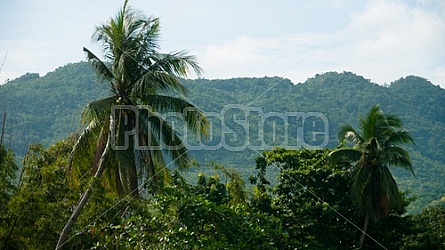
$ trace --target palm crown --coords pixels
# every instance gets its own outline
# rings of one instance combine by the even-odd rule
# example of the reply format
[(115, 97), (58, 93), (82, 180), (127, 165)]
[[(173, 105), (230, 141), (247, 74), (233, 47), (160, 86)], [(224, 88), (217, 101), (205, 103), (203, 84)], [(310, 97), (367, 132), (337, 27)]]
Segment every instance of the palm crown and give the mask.
[[(93, 65), (100, 79), (108, 83), (112, 95), (88, 104), (82, 115), (84, 127), (73, 150), (72, 163), (74, 176), (79, 175), (83, 166), (91, 165), (94, 174), (97, 170), (100, 157), (104, 155), (104, 169), (110, 186), (114, 187), (120, 195), (134, 191), (138, 186), (138, 179), (145, 176), (151, 178), (155, 184), (160, 171), (166, 171), (164, 157), (167, 153), (179, 168), (186, 167), (189, 162), (188, 154), (180, 136), (162, 116), (163, 112), (173, 112), (182, 118), (188, 130), (194, 133), (205, 133), (207, 122), (203, 113), (183, 97), (188, 93), (186, 89), (177, 78), (187, 76), (190, 69), (200, 75), (201, 69), (193, 57), (182, 51), (165, 54), (159, 52), (158, 38), (159, 34), (159, 20), (155, 18), (146, 18), (139, 12), (128, 7), (126, 1), (121, 11), (113, 18), (96, 28), (93, 38), (102, 48), (105, 60), (102, 60), (89, 50), (84, 48), (88, 59)], [(125, 145), (124, 150), (106, 150), (110, 138), (118, 145)], [(136, 112), (115, 105), (145, 106)], [(165, 145), (161, 150), (154, 150), (153, 145)], [(132, 137), (124, 134), (132, 130)], [(141, 146), (145, 146), (143, 150), (138, 150)]]
[[(194, 134), (205, 133), (208, 124), (202, 111), (184, 98), (187, 90), (179, 81), (177, 77), (186, 77), (191, 69), (199, 75), (202, 71), (193, 57), (182, 51), (165, 54), (160, 52), (157, 39), (159, 34), (159, 20), (155, 18), (146, 18), (141, 13), (130, 8), (126, 0), (123, 7), (116, 16), (97, 28), (92, 38), (102, 47), (105, 60), (102, 60), (89, 50), (84, 48), (88, 59), (93, 65), (99, 77), (110, 85), (111, 95), (88, 104), (82, 115), (83, 126), (72, 151), (70, 165), (74, 183), (87, 168), (91, 167), (94, 181), (102, 177), (102, 173), (106, 173), (106, 183), (117, 191), (120, 196), (130, 193), (137, 197), (140, 192), (139, 185), (143, 177), (156, 191), (162, 183), (158, 177), (169, 177), (165, 159), (166, 153), (179, 168), (187, 167), (189, 163), (188, 152), (179, 133), (161, 116), (165, 112), (172, 112), (183, 120), (187, 130)], [(60, 234), (56, 249), (62, 248), (74, 223), (90, 197), (95, 182), (91, 182), (82, 195), (78, 204)]]
[(414, 142), (408, 131), (402, 128), (402, 123), (398, 117), (391, 115), (385, 115), (380, 109), (378, 105), (374, 105), (366, 116), (359, 119), (360, 133), (355, 130), (352, 126), (348, 125), (341, 126), (339, 136), (342, 146), (349, 140), (353, 143), (353, 148), (341, 147), (330, 154), (330, 158), (332, 162), (336, 162), (347, 159), (355, 163), (354, 173), (352, 185), (352, 193), (355, 199), (359, 204), (364, 206), (373, 219), (377, 220), (387, 215), (390, 209), (395, 209), (400, 208), (401, 202), (401, 198), (396, 183), (389, 170), (389, 166), (401, 167), (408, 170), (414, 175), (409, 153), (399, 145), (405, 143), (414, 143)]
[[(379, 105), (374, 105), (366, 116), (359, 119), (360, 132), (357, 132), (351, 125), (345, 125), (341, 126), (338, 136), (341, 142), (340, 147), (330, 153), (330, 162), (335, 163), (343, 161), (348, 161), (354, 163), (351, 191), (352, 197), (363, 211), (366, 213), (365, 223), (362, 236), (360, 242), (362, 246), (369, 217), (375, 221), (387, 216), (391, 210), (400, 210), (402, 203), (402, 198), (398, 188), (397, 184), (390, 171), (388, 166), (400, 167), (410, 171), (414, 175), (409, 153), (400, 145), (406, 143), (414, 143), (414, 142), (408, 131), (402, 128), (402, 123), (398, 117), (391, 115), (386, 115), (381, 111)], [(353, 147), (344, 147), (348, 141), (353, 143)]]

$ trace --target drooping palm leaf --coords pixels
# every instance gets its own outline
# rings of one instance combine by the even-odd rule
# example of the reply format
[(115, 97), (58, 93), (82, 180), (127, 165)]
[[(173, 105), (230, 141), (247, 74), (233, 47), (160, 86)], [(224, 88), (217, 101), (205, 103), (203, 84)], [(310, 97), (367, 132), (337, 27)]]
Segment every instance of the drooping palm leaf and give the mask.
[(208, 122), (203, 111), (199, 109), (195, 106), (187, 101), (181, 98), (169, 96), (161, 95), (148, 95), (146, 99), (149, 101), (143, 103), (149, 106), (146, 108), (152, 108), (158, 112), (162, 114), (167, 114), (170, 116), (176, 116), (184, 121), (184, 125), (193, 133), (199, 133), (206, 134), (209, 127)]
[(134, 87), (132, 91), (132, 95), (140, 97), (142, 100), (146, 100), (146, 95), (155, 94), (159, 92), (168, 93), (172, 93), (177, 94), (181, 96), (186, 96), (188, 92), (186, 88), (181, 84), (177, 78), (164, 72), (158, 71), (146, 70), (136, 82)]
[(115, 97), (111, 96), (112, 97), (108, 97), (95, 101), (91, 102), (87, 105), (82, 113), (82, 122), (85, 123), (91, 123), (91, 122), (95, 123), (102, 124), (107, 121), (110, 115), (112, 107), (115, 103)]
[(161, 53), (153, 53), (152, 57), (156, 63), (151, 66), (153, 70), (165, 72), (171, 75), (178, 77), (183, 77), (189, 75), (191, 69), (199, 76), (201, 75), (202, 71), (201, 67), (197, 64), (194, 56), (189, 55), (187, 51), (179, 51), (167, 54)]
[(389, 147), (394, 145), (403, 144), (409, 144), (407, 143), (415, 144), (413, 139), (410, 134), (407, 130), (402, 129), (400, 130), (394, 131), (388, 135), (387, 139), (386, 140), (386, 145), (384, 146)]
[(347, 161), (354, 163), (358, 161), (361, 157), (362, 155), (361, 151), (355, 149), (347, 148), (339, 148), (329, 154), (329, 160), (330, 164), (336, 164), (340, 162)]
[(411, 172), (413, 176), (415, 175), (414, 171), (412, 167), (411, 159), (409, 153), (403, 148), (395, 146), (391, 147), (388, 147), (384, 153), (384, 157), (386, 162), (391, 166), (400, 167)]
[(84, 47), (83, 50), (86, 54), (88, 61), (92, 63), (92, 65), (96, 71), (97, 75), (102, 79), (106, 80), (107, 81), (111, 84), (112, 83), (114, 79), (114, 75), (104, 62), (101, 60), (93, 53), (91, 51)]
[(379, 175), (380, 177), (380, 181), (382, 184), (381, 186), (383, 190), (382, 191), (385, 195), (388, 202), (388, 207), (386, 207), (387, 211), (391, 209), (399, 210), (401, 209), (402, 201), (398, 187), (396, 182), (391, 173), (387, 167), (382, 167)]
[(190, 164), (188, 155), (187, 150), (183, 141), (184, 138), (181, 138), (177, 133), (161, 116), (156, 113), (145, 110), (147, 112), (141, 112), (139, 118), (141, 122), (140, 126), (145, 134), (145, 137), (153, 136), (151, 143), (157, 143), (147, 146), (153, 148), (160, 152), (166, 152), (171, 158), (179, 168), (186, 168)]
[(360, 135), (359, 133), (355, 131), (355, 129), (351, 126), (346, 124), (341, 126), (338, 135), (338, 137), (341, 143), (343, 144), (347, 141), (351, 141), (352, 142), (356, 145), (362, 144), (364, 141), (364, 140)]

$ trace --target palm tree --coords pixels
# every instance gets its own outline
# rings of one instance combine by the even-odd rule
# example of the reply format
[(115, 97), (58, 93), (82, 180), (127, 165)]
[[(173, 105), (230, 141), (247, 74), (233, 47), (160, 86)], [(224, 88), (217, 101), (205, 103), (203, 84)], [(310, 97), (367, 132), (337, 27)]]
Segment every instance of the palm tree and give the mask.
[[(194, 134), (205, 134), (208, 124), (203, 112), (183, 97), (188, 93), (186, 89), (177, 78), (187, 76), (191, 69), (199, 75), (202, 71), (193, 57), (182, 51), (165, 54), (159, 52), (158, 38), (159, 32), (159, 20), (155, 18), (146, 18), (139, 12), (129, 7), (126, 0), (123, 7), (114, 18), (96, 28), (93, 38), (103, 49), (105, 60), (103, 61), (88, 49), (84, 48), (88, 59), (92, 64), (101, 80), (109, 84), (111, 96), (89, 103), (82, 114), (83, 126), (72, 151), (70, 165), (73, 181), (85, 171), (86, 166), (90, 166), (93, 176), (93, 180), (100, 179), (104, 172), (106, 177), (104, 181), (121, 196), (128, 194), (138, 196), (141, 177), (149, 178), (153, 187), (157, 188), (160, 183), (158, 176), (166, 176), (165, 156), (169, 156), (180, 169), (189, 165), (189, 156), (180, 135), (161, 114), (168, 112), (173, 112), (184, 121), (187, 130)], [(56, 249), (60, 248), (65, 242), (71, 228), (90, 196), (92, 189), (91, 184), (82, 195), (78, 205), (60, 234)]]
[[(379, 105), (375, 105), (370, 110), (366, 117), (359, 118), (360, 133), (355, 130), (352, 126), (348, 125), (341, 126), (338, 136), (341, 142), (340, 147), (329, 154), (331, 163), (337, 163), (343, 161), (348, 161), (354, 163), (351, 191), (352, 197), (364, 212), (366, 216), (362, 233), (360, 240), (360, 248), (362, 248), (364, 239), (366, 233), (368, 222), (370, 218), (376, 221), (387, 216), (391, 210), (397, 210), (401, 208), (402, 202), (402, 198), (396, 183), (388, 167), (391, 166), (404, 168), (414, 174), (409, 153), (399, 145), (414, 142), (408, 131), (402, 128), (402, 124), (399, 118), (393, 115), (385, 115), (381, 110)], [(353, 142), (353, 147), (343, 147), (347, 141)]]

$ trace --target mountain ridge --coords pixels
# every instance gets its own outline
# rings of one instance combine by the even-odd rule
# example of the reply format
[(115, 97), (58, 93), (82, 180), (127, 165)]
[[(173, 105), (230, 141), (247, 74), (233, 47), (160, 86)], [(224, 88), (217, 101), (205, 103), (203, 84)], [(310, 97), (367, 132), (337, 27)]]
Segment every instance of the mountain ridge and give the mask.
[[(288, 79), (280, 77), (263, 77), (220, 79), (211, 80), (207, 79), (180, 79), (190, 92), (188, 99), (207, 112), (220, 112), (227, 104), (236, 104), (246, 108), (260, 108), (265, 112), (320, 112), (327, 117), (329, 124), (329, 141), (327, 147), (334, 148), (338, 143), (336, 134), (340, 124), (347, 123), (357, 128), (357, 120), (367, 112), (372, 105), (379, 104), (384, 112), (399, 116), (404, 123), (404, 127), (411, 131), (416, 142), (416, 146), (408, 147), (413, 157), (413, 162), (417, 177), (413, 178), (402, 171), (394, 170), (398, 182), (406, 189), (410, 189), (420, 197), (416, 205), (424, 206), (444, 196), (445, 184), (439, 179), (445, 176), (445, 90), (422, 77), (414, 76), (402, 77), (385, 86), (374, 83), (370, 80), (351, 72), (326, 72), (309, 78), (303, 83), (294, 84)], [(23, 156), (30, 143), (42, 143), (47, 146), (77, 131), (82, 110), (88, 102), (108, 95), (107, 84), (99, 83), (90, 64), (86, 62), (79, 62), (65, 65), (41, 77), (34, 73), (29, 73), (0, 86), (0, 114), (7, 112), (4, 145), (12, 147), (17, 154)], [(240, 170), (246, 176), (253, 172), (254, 159), (259, 155), (256, 151), (232, 152), (223, 150), (219, 151), (194, 152), (200, 161), (221, 161)], [(262, 131), (266, 137), (271, 136), (270, 125)]]

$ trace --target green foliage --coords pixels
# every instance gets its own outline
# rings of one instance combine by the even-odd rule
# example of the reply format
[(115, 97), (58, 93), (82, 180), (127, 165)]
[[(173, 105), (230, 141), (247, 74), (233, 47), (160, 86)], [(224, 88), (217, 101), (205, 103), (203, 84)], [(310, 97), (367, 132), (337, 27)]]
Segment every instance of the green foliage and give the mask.
[(356, 243), (354, 237), (358, 233), (355, 227), (348, 221), (356, 222), (358, 217), (350, 198), (349, 193), (350, 188), (349, 181), (351, 173), (344, 167), (331, 166), (327, 164), (327, 156), (330, 150), (294, 150), (277, 149), (263, 153), (263, 158), (257, 159), (257, 166), (266, 161), (269, 168), (280, 168), (278, 183), (271, 189), (270, 198), (272, 211), (267, 214), (277, 218), (281, 221), (283, 229), (289, 237), (286, 249), (302, 248), (317, 249), (342, 249), (353, 248)]
[[(122, 199), (111, 193), (99, 182), (95, 183), (93, 195), (73, 229), (73, 236), (64, 244), (65, 249), (228, 249), (355, 249), (360, 231), (351, 224), (362, 224), (362, 219), (349, 195), (351, 173), (348, 169), (348, 164), (333, 166), (326, 163), (329, 150), (291, 150), (277, 149), (265, 152), (257, 161), (258, 176), (251, 178), (255, 191), (252, 197), (245, 197), (246, 190), (239, 175), (232, 169), (213, 163), (209, 164), (216, 174), (209, 176), (203, 173), (194, 177), (196, 184), (190, 184), (177, 171), (173, 172), (171, 181), (155, 196), (149, 196), (145, 199), (136, 199), (130, 196)], [(66, 168), (73, 142), (70, 138), (47, 149), (40, 145), (32, 145), (26, 156), (20, 181), (12, 190), (5, 210), (1, 210), (0, 231), (0, 249), (53, 249), (60, 229), (78, 200), (80, 195), (89, 183), (90, 177), (85, 176), (76, 188), (68, 185)], [(371, 240), (365, 241), (364, 249), (381, 249), (380, 243), (388, 249), (440, 249), (444, 247), (445, 211), (443, 207), (433, 207), (412, 216), (403, 216), (393, 213), (376, 223), (369, 223), (368, 232), (379, 244)], [(276, 185), (271, 185), (266, 176), (269, 169), (279, 169), (280, 173)], [(410, 201), (403, 196), (404, 208)]]
[[(417, 178), (412, 178), (409, 173), (395, 169), (391, 170), (401, 189), (410, 190), (417, 200), (410, 205), (409, 212), (421, 212), (422, 208), (443, 196), (445, 173), (445, 140), (445, 127), (442, 109), (445, 98), (445, 90), (420, 77), (412, 76), (401, 78), (386, 86), (381, 86), (351, 72), (329, 72), (322, 74), (318, 74), (302, 83), (294, 85), (287, 79), (276, 77), (252, 78), (237, 78), (221, 80), (195, 79), (197, 80), (179, 80), (189, 91), (188, 99), (198, 107), (207, 112), (220, 112), (222, 107), (228, 104), (239, 104), (252, 107), (260, 107), (265, 112), (322, 112), (329, 120), (329, 142), (328, 147), (333, 148), (338, 145), (337, 137), (339, 125), (345, 123), (357, 126), (357, 118), (368, 111), (370, 107), (378, 103), (385, 112), (397, 114), (404, 123), (404, 127), (409, 130), (416, 143), (415, 147), (408, 146), (407, 150), (412, 157), (412, 164)], [(107, 84), (96, 84), (93, 70), (87, 62), (66, 65), (40, 78), (13, 80), (0, 87), (0, 112), (8, 111), (6, 131), (4, 141), (6, 145), (10, 145), (19, 157), (23, 157), (30, 143), (42, 143), (47, 146), (75, 131), (80, 119), (80, 114), (84, 104), (108, 95)], [(221, 149), (216, 152), (212, 151), (194, 151), (190, 152), (201, 162), (217, 161), (236, 168), (245, 180), (253, 173), (254, 163), (258, 153), (250, 150), (235, 152)], [(278, 171), (272, 174), (272, 170), (267, 173), (270, 181), (274, 183)], [(270, 135), (271, 128), (267, 127), (263, 130), (265, 135)], [(213, 136), (218, 136), (217, 127)], [(255, 134), (256, 128), (252, 127)]]
[[(363, 222), (363, 214), (356, 209), (356, 205), (351, 197), (351, 179), (353, 174), (347, 162), (335, 165), (328, 164), (328, 156), (331, 150), (295, 150), (275, 149), (275, 150), (263, 152), (263, 157), (257, 159), (258, 176), (256, 186), (257, 191), (252, 198), (251, 204), (254, 210), (258, 211), (277, 223), (283, 235), (288, 236), (280, 240), (281, 249), (356, 249), (359, 245), (360, 226)], [(429, 212), (425, 212), (411, 216), (403, 216), (394, 211), (377, 223), (371, 222), (368, 227), (368, 233), (374, 240), (367, 238), (364, 243), (363, 249), (383, 249), (382, 246), (388, 249), (441, 249), (443, 245), (443, 209), (439, 207), (439, 211), (433, 209)], [(266, 168), (280, 168), (278, 183), (270, 188), (263, 176)], [(402, 194), (402, 211), (412, 201)], [(431, 238), (426, 238), (427, 234)]]
[[(180, 168), (186, 168), (189, 164), (188, 151), (174, 127), (161, 115), (168, 112), (175, 112), (176, 116), (183, 118), (184, 124), (192, 134), (205, 134), (207, 127), (207, 121), (204, 114), (184, 97), (187, 92), (186, 88), (179, 82), (178, 77), (186, 77), (191, 69), (200, 76), (201, 70), (194, 57), (183, 51), (167, 53), (159, 52), (158, 36), (160, 31), (159, 19), (145, 16), (140, 11), (132, 9), (126, 0), (116, 16), (96, 28), (92, 38), (99, 44), (104, 54), (103, 60), (88, 49), (83, 48), (88, 60), (96, 71), (99, 78), (108, 84), (110, 95), (88, 104), (82, 115), (82, 125), (76, 139), (70, 159), (69, 166), (75, 180), (86, 166), (91, 166), (93, 180), (83, 194), (77, 206), (63, 228), (56, 246), (57, 249), (64, 245), (74, 224), (104, 173), (106, 184), (121, 197), (130, 194), (138, 198), (142, 178), (146, 177), (152, 190), (159, 190), (165, 179), (158, 177), (159, 172), (167, 176), (165, 169), (169, 164), (165, 161), (166, 156), (173, 159), (172, 163)], [(185, 108), (194, 112), (184, 113)], [(162, 144), (161, 149), (155, 147)]]
[(412, 225), (414, 229), (413, 234), (405, 238), (403, 246), (401, 249), (445, 249), (445, 208), (440, 206), (434, 206), (423, 210), (422, 212), (412, 216)]
[[(7, 186), (3, 185), (0, 190), (1, 194), (7, 193), (9, 197), (1, 196), (0, 225), (0, 249), (51, 249), (55, 247), (61, 227), (69, 217), (81, 194), (89, 182), (90, 177), (85, 176), (76, 187), (69, 185), (67, 178), (67, 166), (73, 143), (73, 139), (69, 138), (59, 142), (46, 149), (41, 144), (31, 145), (25, 157), (18, 183), (12, 182), (12, 179), (2, 178), (0, 180), (10, 182)], [(125, 208), (125, 202), (119, 203), (112, 207), (117, 201), (117, 196), (109, 193), (102, 184), (98, 183), (83, 216), (80, 216), (74, 230), (79, 233), (92, 231), (115, 221), (114, 215)], [(94, 234), (86, 233), (81, 237), (77, 237), (65, 245), (66, 249), (83, 249), (95, 242)], [(8, 151), (8, 162), (13, 163), (12, 153)], [(4, 166), (3, 161), (1, 170), (5, 170)], [(16, 173), (16, 167), (12, 173)]]
[(12, 81), (7, 84), (0, 86), (0, 110), (7, 111), (6, 125), (4, 139), (4, 144), (11, 147), (16, 154), (20, 157), (24, 156), (30, 144), (43, 144), (47, 146), (65, 138), (71, 133), (75, 132), (79, 124), (81, 112), (85, 105), (93, 99), (106, 93), (106, 90), (99, 85), (90, 66), (85, 62), (64, 65), (42, 77), (38, 77), (38, 74), (28, 74)]
[(60, 224), (64, 221), (67, 211), (72, 204), (63, 201), (73, 199), (73, 193), (71, 193), (65, 179), (65, 172), (66, 160), (70, 150), (70, 146), (61, 142), (46, 151), (42, 145), (31, 145), (25, 158), (20, 178), (13, 196), (7, 204), (7, 215), (6, 219), (7, 225), (1, 229), (5, 229), (1, 235), (2, 240), (1, 249), (22, 249), (29, 248), (42, 249), (53, 248), (58, 235)]
[(0, 249), (4, 249), (6, 240), (8, 237), (8, 224), (11, 222), (9, 214), (9, 209), (8, 204), (16, 191), (15, 179), (18, 168), (17, 164), (15, 162), (14, 155), (11, 150), (6, 150), (3, 145), (0, 144)]
[(5, 211), (5, 206), (8, 202), (9, 198), (15, 193), (16, 189), (15, 184), (16, 174), (18, 170), (18, 167), (15, 161), (15, 156), (11, 150), (7, 150), (3, 145), (0, 145), (0, 200), (3, 202), (0, 202), (0, 211)]
[(133, 249), (137, 248), (150, 249), (276, 249), (281, 249), (278, 245), (274, 245), (275, 237), (283, 237), (278, 229), (275, 221), (251, 210), (246, 202), (235, 202), (234, 196), (230, 195), (230, 185), (221, 183), (216, 175), (208, 177), (202, 175), (198, 176), (198, 185), (189, 185), (177, 172), (173, 174), (172, 185), (164, 188), (163, 192), (149, 200), (141, 200), (136, 204), (137, 212), (120, 224), (107, 226), (98, 231), (98, 235), (103, 236), (96, 245), (96, 249), (111, 248)]
[[(203, 194), (208, 200), (213, 201), (217, 203), (222, 203), (228, 202), (230, 204), (234, 204), (243, 203), (247, 201), (247, 193), (245, 188), (245, 184), (243, 178), (237, 173), (235, 169), (227, 167), (223, 165), (212, 162), (208, 164), (210, 168), (214, 169), (216, 175), (206, 178), (204, 173), (200, 173), (198, 176), (197, 185), (199, 189), (198, 193)], [(218, 202), (210, 197), (215, 196), (211, 194), (216, 194), (217, 199), (222, 199)], [(220, 181), (221, 177), (225, 184), (221, 183)]]

